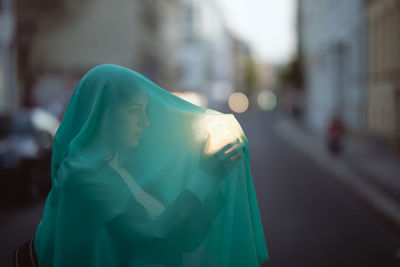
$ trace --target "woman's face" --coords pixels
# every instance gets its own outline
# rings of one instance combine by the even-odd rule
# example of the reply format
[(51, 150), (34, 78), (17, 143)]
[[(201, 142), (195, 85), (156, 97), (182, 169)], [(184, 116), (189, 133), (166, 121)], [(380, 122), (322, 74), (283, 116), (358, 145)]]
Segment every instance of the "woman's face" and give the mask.
[(115, 129), (120, 133), (120, 137), (123, 144), (132, 147), (138, 146), (144, 129), (146, 127), (150, 124), (146, 115), (146, 110), (148, 103), (148, 98), (144, 92), (138, 92), (130, 99), (125, 104), (121, 106), (120, 111), (120, 118), (122, 119), (121, 123), (122, 129)]

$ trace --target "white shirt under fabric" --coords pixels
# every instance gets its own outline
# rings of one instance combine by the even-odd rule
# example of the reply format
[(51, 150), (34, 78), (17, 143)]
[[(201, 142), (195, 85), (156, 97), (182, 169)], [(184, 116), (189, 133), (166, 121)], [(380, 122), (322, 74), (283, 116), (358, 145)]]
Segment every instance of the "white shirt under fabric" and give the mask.
[(165, 210), (165, 207), (155, 198), (146, 192), (138, 185), (134, 179), (126, 169), (118, 163), (118, 158), (117, 156), (108, 162), (109, 165), (117, 171), (127, 185), (129, 189), (132, 193), (136, 200), (145, 207), (151, 219), (155, 219), (159, 215)]
[[(135, 180), (131, 175), (118, 161), (118, 153), (107, 163), (121, 176), (131, 192), (137, 201), (143, 205), (146, 209), (151, 219), (155, 219), (159, 215), (165, 210), (165, 207), (155, 198), (151, 195), (147, 193), (137, 184)], [(199, 171), (189, 181), (186, 188), (195, 194), (204, 203), (211, 189), (217, 186), (218, 182), (208, 174), (202, 171)]]

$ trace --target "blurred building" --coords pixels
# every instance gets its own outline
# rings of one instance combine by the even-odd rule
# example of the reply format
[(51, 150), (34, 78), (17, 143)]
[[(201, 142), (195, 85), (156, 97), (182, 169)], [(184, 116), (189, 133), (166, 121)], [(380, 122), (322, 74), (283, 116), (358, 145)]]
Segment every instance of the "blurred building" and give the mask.
[(232, 36), (226, 26), (223, 16), (219, 7), (214, 0), (181, 0), (181, 20), (179, 24), (181, 30), (183, 43), (180, 57), (182, 62), (181, 69), (180, 90), (197, 91), (209, 96), (210, 100), (226, 100), (229, 95), (233, 90), (233, 61), (231, 52), (232, 50)]
[(33, 1), (16, 0), (18, 24), (17, 30), (18, 52), (19, 57), (18, 64), (19, 83), (24, 93), (23, 98), (24, 105), (28, 106), (35, 105), (45, 106), (55, 113), (63, 112), (65, 103), (81, 76), (95, 65), (106, 63), (118, 64), (141, 72), (164, 88), (173, 88), (175, 85), (178, 62), (177, 56), (179, 49), (175, 20), (178, 0), (157, 1), (135, 0), (123, 0), (109, 1), (105, 0), (67, 1), (60, 0), (52, 1), (43, 0)]
[[(113, 1), (101, 0), (52, 0), (27, 1), (23, 0), (0, 0), (14, 5), (15, 23), (15, 58), (9, 61), (16, 66), (18, 81), (18, 88), (10, 89), (10, 92), (17, 94), (16, 99), (24, 107), (40, 106), (60, 117), (71, 94), (82, 75), (97, 64), (112, 63), (136, 70), (148, 77), (166, 90), (175, 91), (193, 91), (215, 100), (226, 100), (231, 92), (244, 89), (247, 81), (246, 63), (250, 55), (250, 48), (242, 41), (233, 35), (226, 25), (221, 11), (215, 0), (117, 0)], [(0, 56), (0, 66), (5, 62)], [(11, 52), (7, 50), (6, 55), (11, 56)]]
[(365, 111), (364, 101), (365, 95), (365, 16), (363, 0), (298, 0), (299, 22), (299, 45), (303, 63), (305, 89), (306, 97), (306, 120), (313, 128), (319, 131), (324, 131), (333, 116), (339, 116), (350, 130), (357, 132), (363, 130), (365, 121), (364, 117)]
[(396, 142), (400, 145), (400, 1), (388, 0), (369, 0), (364, 2), (366, 3), (367, 15), (367, 25), (368, 29), (367, 33), (368, 55), (368, 86), (367, 109), (368, 128), (372, 133)]
[(240, 39), (242, 38), (235, 36), (232, 32), (232, 58), (234, 63), (233, 66), (234, 77), (233, 78), (233, 85), (236, 91), (243, 92), (247, 92), (247, 86), (246, 71), (248, 68), (249, 60), (251, 57), (251, 52), (250, 48), (247, 43)]
[(0, 0), (0, 114), (16, 112), (19, 106), (19, 97), (16, 80), (16, 66), (15, 61), (16, 57), (15, 44), (15, 21), (14, 4), (12, 0)]

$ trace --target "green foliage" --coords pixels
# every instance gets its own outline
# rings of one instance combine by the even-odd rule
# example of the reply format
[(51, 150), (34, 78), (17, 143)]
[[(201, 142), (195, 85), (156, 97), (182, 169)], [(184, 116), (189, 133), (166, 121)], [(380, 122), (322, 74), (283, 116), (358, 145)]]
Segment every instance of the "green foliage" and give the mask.
[(291, 62), (289, 62), (286, 66), (281, 69), (279, 76), (279, 80), (283, 88), (287, 87), (291, 87), (299, 89), (303, 89), (303, 80), (302, 63), (301, 58), (298, 54), (297, 56), (293, 58)]
[(245, 84), (246, 92), (245, 92), (247, 96), (250, 96), (255, 92), (257, 80), (256, 68), (255, 63), (251, 56), (248, 56), (247, 60), (246, 58), (245, 73)]

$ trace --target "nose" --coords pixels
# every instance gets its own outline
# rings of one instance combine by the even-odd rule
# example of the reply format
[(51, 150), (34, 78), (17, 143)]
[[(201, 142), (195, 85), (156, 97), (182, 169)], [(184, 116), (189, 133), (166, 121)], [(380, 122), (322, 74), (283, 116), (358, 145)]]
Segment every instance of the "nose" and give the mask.
[(143, 117), (142, 123), (143, 127), (147, 127), (151, 124), (150, 123), (146, 115)]

